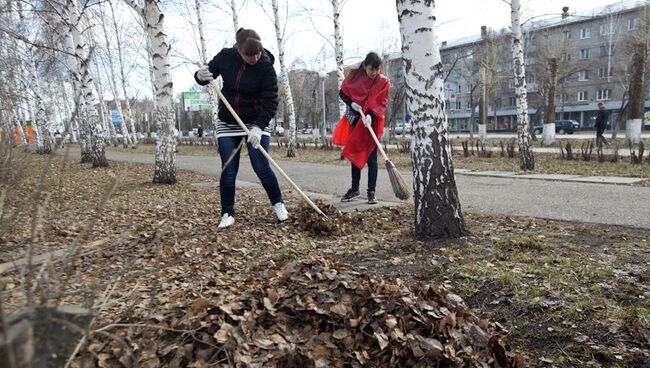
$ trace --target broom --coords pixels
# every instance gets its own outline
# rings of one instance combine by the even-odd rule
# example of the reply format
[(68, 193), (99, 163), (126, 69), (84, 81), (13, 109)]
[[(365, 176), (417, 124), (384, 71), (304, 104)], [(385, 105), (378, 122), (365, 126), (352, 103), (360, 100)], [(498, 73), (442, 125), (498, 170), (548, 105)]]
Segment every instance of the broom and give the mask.
[[(410, 193), (408, 189), (407, 185), (404, 180), (400, 173), (392, 162), (388, 158), (384, 150), (371, 126), (367, 127), (379, 150), (385, 161), (386, 169), (388, 173), (392, 188), (393, 191), (396, 197), (402, 200), (406, 200), (410, 197)], [(360, 112), (362, 120), (366, 115), (362, 112)]]
[[(294, 188), (311, 207), (320, 215), (325, 218), (329, 218), (326, 214), (320, 210), (318, 206), (312, 202), (309, 198), (290, 178), (271, 157), (261, 145), (257, 148), (278, 171)], [(220, 99), (228, 109), (237, 122), (247, 135), (249, 135), (249, 130), (221, 92), (215, 82), (213, 80), (209, 82), (210, 87), (215, 91)]]

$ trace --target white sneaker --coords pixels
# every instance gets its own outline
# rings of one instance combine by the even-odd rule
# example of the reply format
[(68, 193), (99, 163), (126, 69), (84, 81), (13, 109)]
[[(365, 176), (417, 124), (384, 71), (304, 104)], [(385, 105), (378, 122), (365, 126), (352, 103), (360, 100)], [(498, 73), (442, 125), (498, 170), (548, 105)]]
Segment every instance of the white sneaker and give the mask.
[(222, 216), (219, 226), (218, 224), (218, 228), (226, 228), (234, 224), (235, 220), (234, 217), (226, 213)]
[(284, 221), (288, 219), (288, 213), (285, 206), (283, 202), (279, 202), (275, 204), (274, 203), (273, 207), (279, 221)]

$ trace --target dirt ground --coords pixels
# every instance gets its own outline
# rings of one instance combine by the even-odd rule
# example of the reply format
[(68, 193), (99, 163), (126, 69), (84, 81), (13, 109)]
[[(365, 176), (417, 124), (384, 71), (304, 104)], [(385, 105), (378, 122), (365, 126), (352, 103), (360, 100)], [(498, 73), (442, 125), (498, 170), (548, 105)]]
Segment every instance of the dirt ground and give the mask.
[[(470, 235), (456, 240), (421, 241), (413, 237), (413, 207), (383, 208), (348, 214), (333, 214), (326, 224), (314, 218), (291, 190), (284, 188), (291, 220), (279, 224), (262, 190), (248, 188), (238, 189), (236, 225), (219, 232), (219, 191), (206, 184), (216, 179), (188, 172), (179, 172), (179, 184), (172, 186), (150, 184), (153, 170), (150, 166), (113, 162), (109, 168), (99, 169), (54, 157), (48, 165), (45, 158), (30, 154), (22, 159), (22, 177), (3, 179), (3, 201), (0, 240), (0, 263), (6, 264), (24, 257), (30, 243), (36, 256), (67, 248), (75, 250), (70, 257), (59, 257), (30, 278), (12, 269), (0, 274), (0, 296), (5, 315), (26, 304), (25, 285), (35, 285), (35, 298), (45, 303), (83, 303), (102, 307), (92, 326), (95, 332), (81, 350), (76, 366), (152, 366), (173, 364), (164, 357), (183, 346), (177, 337), (189, 338), (183, 321), (195, 318), (203, 303), (224, 308), (238, 296), (251, 292), (273, 279), (268, 275), (293, 261), (318, 257), (385, 282), (423, 288), (427, 284), (460, 295), (479, 318), (492, 321), (514, 351), (526, 357), (530, 366), (637, 367), (650, 366), (650, 231), (637, 229), (526, 218), (464, 213)], [(207, 366), (210, 357), (187, 353), (177, 364), (189, 366)], [(215, 345), (220, 337), (193, 333), (190, 340)], [(128, 359), (121, 344), (130, 345)], [(224, 348), (213, 347), (215, 356)]]

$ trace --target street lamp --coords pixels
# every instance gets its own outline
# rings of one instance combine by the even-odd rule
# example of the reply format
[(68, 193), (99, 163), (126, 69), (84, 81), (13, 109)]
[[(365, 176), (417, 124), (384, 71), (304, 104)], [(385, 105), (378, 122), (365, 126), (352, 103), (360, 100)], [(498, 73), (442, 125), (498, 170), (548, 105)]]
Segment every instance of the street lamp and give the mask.
[(327, 73), (324, 71), (319, 71), (319, 78), (321, 79), (322, 95), (322, 122), (321, 137), (323, 144), (326, 140), (325, 138), (326, 136), (326, 111), (325, 88), (325, 81), (327, 77)]

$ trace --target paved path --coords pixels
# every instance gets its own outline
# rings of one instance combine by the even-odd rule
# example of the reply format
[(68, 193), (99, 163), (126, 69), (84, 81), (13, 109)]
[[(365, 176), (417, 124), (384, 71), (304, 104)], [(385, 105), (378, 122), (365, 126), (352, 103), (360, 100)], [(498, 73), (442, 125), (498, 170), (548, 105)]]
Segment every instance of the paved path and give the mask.
[[(650, 229), (650, 187), (637, 187), (628, 185), (624, 178), (592, 177), (595, 182), (582, 182), (580, 177), (549, 175), (529, 175), (525, 178), (508, 173), (493, 172), (487, 173), (474, 173), (457, 170), (456, 177), (462, 208), (468, 211), (495, 214), (536, 217), (563, 220), (620, 225)], [(324, 198), (338, 203), (337, 197), (347, 190), (350, 184), (350, 166), (343, 166), (287, 161), (278, 161), (280, 165), (303, 191), (324, 194)], [(216, 176), (220, 168), (216, 156), (177, 156), (177, 168)], [(392, 193), (386, 171), (380, 168), (376, 197), (386, 204), (396, 204), (397, 200)], [(110, 160), (128, 161), (153, 164), (153, 155), (106, 151)], [(237, 185), (243, 186), (259, 182), (247, 160), (242, 158), (238, 178), (242, 182)], [(412, 183), (412, 174), (403, 170), (402, 174), (409, 185)], [(361, 185), (363, 191), (367, 175), (364, 169)], [(79, 150), (72, 148), (70, 154), (78, 156)], [(617, 185), (613, 184), (619, 180), (625, 181)]]

